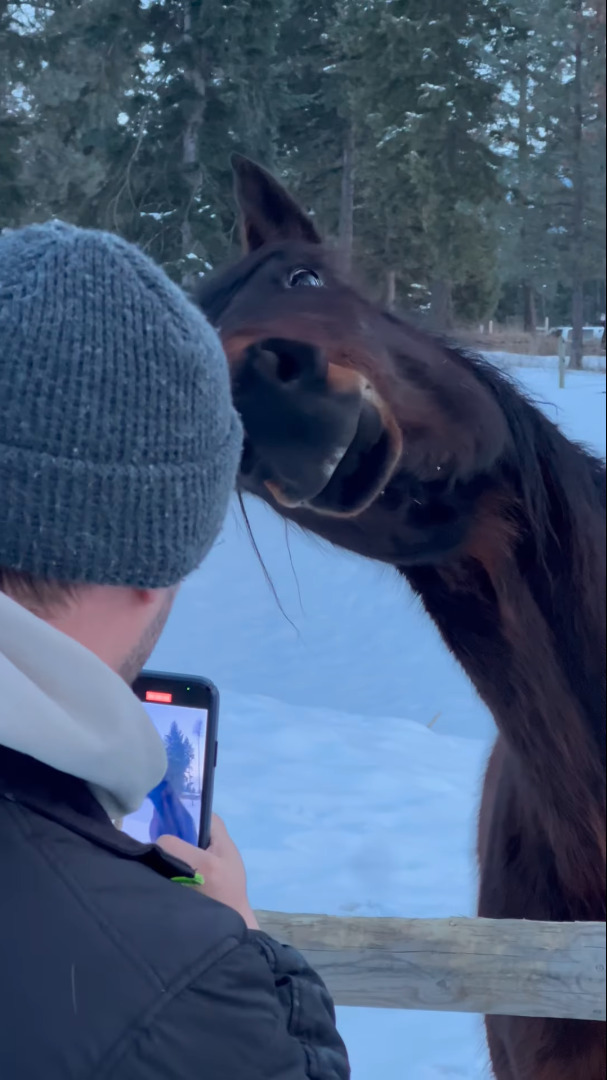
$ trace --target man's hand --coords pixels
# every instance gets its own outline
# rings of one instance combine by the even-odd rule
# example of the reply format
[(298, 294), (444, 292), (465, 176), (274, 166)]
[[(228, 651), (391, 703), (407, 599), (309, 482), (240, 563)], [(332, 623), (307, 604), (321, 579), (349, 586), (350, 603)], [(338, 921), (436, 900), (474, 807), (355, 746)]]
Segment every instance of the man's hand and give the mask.
[(242, 859), (223, 822), (217, 815), (213, 815), (211, 830), (211, 840), (208, 850), (203, 850), (173, 836), (167, 835), (160, 837), (157, 842), (163, 850), (189, 865), (204, 878), (204, 885), (200, 886), (200, 891), (206, 895), (231, 907), (242, 916), (248, 928), (258, 930), (259, 926), (248, 901), (245, 870)]

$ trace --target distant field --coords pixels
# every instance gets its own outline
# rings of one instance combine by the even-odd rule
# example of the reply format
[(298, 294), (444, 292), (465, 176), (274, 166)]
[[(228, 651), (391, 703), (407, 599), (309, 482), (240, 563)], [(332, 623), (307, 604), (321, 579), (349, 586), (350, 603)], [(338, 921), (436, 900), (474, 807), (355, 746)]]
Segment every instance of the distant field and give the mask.
[[(453, 336), (463, 343), (479, 351), (517, 354), (526, 357), (519, 362), (528, 367), (527, 358), (557, 356), (558, 343), (555, 337), (542, 334), (527, 334), (522, 331), (506, 330), (500, 328), (492, 334), (475, 332), (465, 329), (455, 331)], [(605, 349), (601, 347), (600, 342), (592, 342), (584, 344), (584, 366), (591, 370), (605, 370)]]

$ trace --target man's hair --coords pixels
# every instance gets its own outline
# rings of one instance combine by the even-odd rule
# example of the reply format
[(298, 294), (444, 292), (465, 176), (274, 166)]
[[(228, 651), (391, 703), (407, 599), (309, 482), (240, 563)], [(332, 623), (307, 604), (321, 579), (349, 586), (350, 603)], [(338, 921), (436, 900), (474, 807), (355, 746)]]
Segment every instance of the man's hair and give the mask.
[(81, 586), (36, 578), (30, 574), (22, 571), (17, 571), (0, 567), (0, 593), (3, 593), (37, 615), (48, 615), (67, 606), (77, 595)]

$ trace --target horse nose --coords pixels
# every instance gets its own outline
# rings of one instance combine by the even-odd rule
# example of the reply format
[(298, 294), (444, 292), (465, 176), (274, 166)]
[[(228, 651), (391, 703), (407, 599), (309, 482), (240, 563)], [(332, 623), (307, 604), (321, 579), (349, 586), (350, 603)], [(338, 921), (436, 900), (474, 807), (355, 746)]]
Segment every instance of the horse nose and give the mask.
[(277, 338), (263, 340), (258, 346), (253, 346), (251, 359), (258, 372), (266, 378), (280, 386), (291, 389), (309, 387), (325, 377), (328, 365), (321, 350), (306, 344)]
[(310, 345), (278, 339), (267, 339), (257, 345), (250, 346), (234, 374), (233, 391), (234, 402), (242, 418), (246, 434), (245, 451), (241, 465), (241, 481), (247, 489), (260, 493), (263, 486), (280, 495), (279, 501), (294, 506), (313, 498), (324, 489), (333, 470), (355, 436), (361, 407), (361, 394), (355, 379), (335, 389), (329, 376), (329, 365), (322, 351)]

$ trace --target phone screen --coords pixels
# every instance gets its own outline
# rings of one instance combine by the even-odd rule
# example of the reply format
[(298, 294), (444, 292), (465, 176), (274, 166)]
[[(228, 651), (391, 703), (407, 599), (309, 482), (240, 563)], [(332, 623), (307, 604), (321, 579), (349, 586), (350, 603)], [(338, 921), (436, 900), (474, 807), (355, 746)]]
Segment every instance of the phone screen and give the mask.
[(212, 683), (198, 678), (143, 672), (133, 687), (163, 741), (167, 756), (167, 771), (164, 778), (148, 795), (139, 810), (123, 818), (122, 829), (136, 840), (145, 843), (155, 842), (161, 834), (171, 834), (198, 846), (207, 847), (210, 839), (213, 782), (216, 751), (217, 705), (218, 695)]

